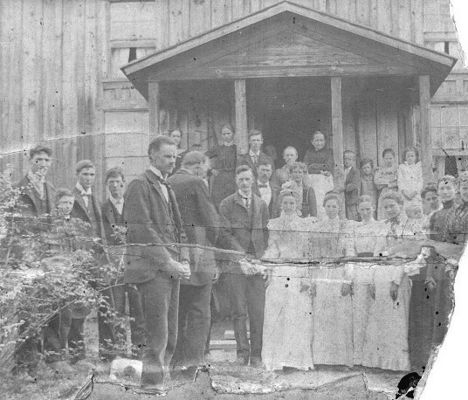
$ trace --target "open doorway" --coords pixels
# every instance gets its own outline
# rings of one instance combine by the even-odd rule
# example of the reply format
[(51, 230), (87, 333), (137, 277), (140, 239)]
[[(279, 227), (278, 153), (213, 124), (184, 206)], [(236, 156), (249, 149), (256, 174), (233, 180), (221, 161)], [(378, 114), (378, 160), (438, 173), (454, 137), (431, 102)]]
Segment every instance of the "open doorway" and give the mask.
[(282, 153), (285, 147), (294, 146), (298, 151), (300, 161), (310, 145), (310, 135), (316, 130), (321, 130), (326, 134), (330, 134), (330, 87), (328, 78), (269, 78), (249, 81), (248, 92), (248, 111), (251, 123), (256, 128), (260, 128), (264, 135), (264, 146), (272, 145), (278, 155), (275, 163), (277, 168), (283, 166)]

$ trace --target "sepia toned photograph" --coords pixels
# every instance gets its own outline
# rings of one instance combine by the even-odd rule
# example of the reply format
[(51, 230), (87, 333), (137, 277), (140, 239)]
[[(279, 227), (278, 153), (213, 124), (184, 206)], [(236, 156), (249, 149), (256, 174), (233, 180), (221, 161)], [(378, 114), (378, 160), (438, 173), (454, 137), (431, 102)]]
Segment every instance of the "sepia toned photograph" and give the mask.
[(468, 74), (458, 26), (468, 23), (448, 0), (0, 0), (0, 399), (128, 400), (149, 399), (354, 399), (389, 400), (421, 397), (449, 328), (455, 305), (455, 286), (468, 233)]

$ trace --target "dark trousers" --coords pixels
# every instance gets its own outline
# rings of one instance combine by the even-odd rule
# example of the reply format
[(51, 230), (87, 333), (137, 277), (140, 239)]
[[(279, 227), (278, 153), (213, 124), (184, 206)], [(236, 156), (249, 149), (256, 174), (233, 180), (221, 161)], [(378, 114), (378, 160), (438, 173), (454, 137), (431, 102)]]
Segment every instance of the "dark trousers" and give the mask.
[(166, 277), (161, 275), (156, 278), (144, 283), (136, 285), (140, 294), (144, 318), (145, 333), (146, 345), (143, 352), (143, 368), (141, 381), (142, 385), (158, 385), (163, 384), (176, 347), (178, 318), (179, 288), (180, 285), (179, 280)]
[(126, 332), (123, 319), (125, 315), (126, 298), (128, 297), (130, 317), (131, 317), (130, 323), (132, 347), (132, 355), (137, 356), (144, 343), (144, 321), (141, 306), (141, 301), (139, 293), (135, 286), (123, 284), (103, 291), (103, 296), (107, 303), (100, 306), (98, 316), (99, 351), (101, 359), (112, 360), (115, 355), (125, 356), (126, 351), (125, 347), (126, 343)]
[[(238, 273), (230, 273), (227, 277), (229, 283), (229, 287), (235, 336), (237, 345), (237, 357), (246, 361), (250, 358), (261, 359), (263, 328), (265, 297), (265, 283), (262, 276), (249, 276)], [(249, 318), (250, 330), (250, 346), (247, 334), (247, 318)]]
[(210, 331), (211, 313), (210, 303), (211, 297), (212, 284), (210, 281), (208, 284), (200, 286), (188, 285), (180, 285), (179, 304), (178, 329), (178, 334), (177, 345), (173, 360), (174, 366), (180, 365), (187, 366), (196, 366), (204, 363), (204, 358), (205, 346)]

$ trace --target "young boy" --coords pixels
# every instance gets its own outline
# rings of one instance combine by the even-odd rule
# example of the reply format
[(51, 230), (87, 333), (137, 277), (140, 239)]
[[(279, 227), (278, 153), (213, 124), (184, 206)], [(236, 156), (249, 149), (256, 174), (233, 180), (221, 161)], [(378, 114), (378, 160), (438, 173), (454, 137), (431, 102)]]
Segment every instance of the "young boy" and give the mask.
[(374, 182), (374, 167), (373, 160), (369, 158), (365, 158), (360, 161), (361, 177), (361, 195), (366, 195), (370, 197), (372, 205), (375, 211), (377, 207), (377, 190), (376, 186)]
[[(76, 372), (65, 359), (66, 348), (69, 343), (69, 334), (71, 326), (73, 322), (73, 313), (80, 310), (76, 307), (72, 306), (64, 309), (57, 315), (51, 319), (44, 331), (44, 349), (51, 368), (60, 373), (71, 374)], [(77, 239), (72, 232), (80, 233), (77, 225), (74, 230), (74, 225), (70, 214), (73, 208), (74, 200), (74, 195), (70, 190), (61, 188), (56, 191), (55, 200), (55, 209), (53, 212), (54, 218), (53, 223), (55, 240), (53, 241), (62, 251), (72, 251), (76, 249)], [(88, 234), (84, 230), (83, 235)], [(77, 221), (79, 225), (82, 221)]]
[(355, 167), (356, 161), (356, 156), (354, 152), (347, 149), (343, 154), (343, 159), (345, 171), (345, 180), (343, 189), (345, 197), (345, 204), (346, 218), (350, 220), (359, 221), (358, 206), (359, 194), (361, 186), (361, 180), (359, 172)]

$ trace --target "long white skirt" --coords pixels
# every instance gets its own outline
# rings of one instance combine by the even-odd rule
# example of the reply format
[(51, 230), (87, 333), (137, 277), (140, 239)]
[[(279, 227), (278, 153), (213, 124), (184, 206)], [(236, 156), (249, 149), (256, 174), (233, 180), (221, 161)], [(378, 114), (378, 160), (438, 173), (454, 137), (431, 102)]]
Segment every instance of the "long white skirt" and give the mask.
[(307, 284), (311, 283), (307, 278), (307, 267), (275, 266), (270, 284), (266, 291), (263, 338), (262, 360), (267, 370), (279, 370), (286, 366), (304, 370), (313, 369), (312, 348), (312, 304), (308, 291), (301, 292), (301, 281)]

